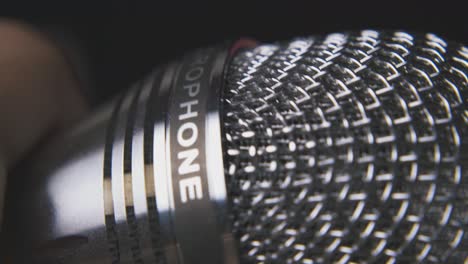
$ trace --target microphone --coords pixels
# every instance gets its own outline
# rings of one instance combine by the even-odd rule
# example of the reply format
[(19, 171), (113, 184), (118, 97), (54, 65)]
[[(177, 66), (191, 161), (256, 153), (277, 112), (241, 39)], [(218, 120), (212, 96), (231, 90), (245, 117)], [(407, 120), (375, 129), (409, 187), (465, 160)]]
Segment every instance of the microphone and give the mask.
[(28, 168), (21, 168), (9, 187), (5, 229), (14, 247), (12, 254), (19, 263), (392, 263), (468, 263), (468, 107), (468, 48), (458, 43), (446, 41), (433, 34), (412, 34), (400, 31), (381, 31), (366, 30), (300, 38), (269, 44), (258, 44), (248, 40), (198, 50), (155, 70), (146, 78), (89, 117), (47, 147)]

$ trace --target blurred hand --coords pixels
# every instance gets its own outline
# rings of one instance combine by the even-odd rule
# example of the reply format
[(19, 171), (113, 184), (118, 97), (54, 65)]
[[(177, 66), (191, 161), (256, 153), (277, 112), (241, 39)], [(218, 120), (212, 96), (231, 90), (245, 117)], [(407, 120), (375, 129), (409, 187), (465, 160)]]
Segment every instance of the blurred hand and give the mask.
[(45, 141), (67, 125), (81, 117), (86, 111), (85, 101), (80, 92), (79, 84), (75, 77), (71, 68), (64, 55), (55, 43), (30, 26), (17, 22), (0, 20), (0, 228), (3, 216), (4, 198), (7, 182), (8, 170), (14, 166), (21, 166), (21, 160), (34, 148), (40, 143)]

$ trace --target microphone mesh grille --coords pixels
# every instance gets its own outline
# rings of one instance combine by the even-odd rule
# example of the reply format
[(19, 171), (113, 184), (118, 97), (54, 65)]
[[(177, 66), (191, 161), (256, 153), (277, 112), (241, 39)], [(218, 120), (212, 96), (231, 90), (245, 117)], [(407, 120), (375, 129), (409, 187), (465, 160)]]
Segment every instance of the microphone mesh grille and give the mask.
[(468, 263), (468, 136), (468, 48), (456, 43), (449, 43), (432, 34), (414, 35), (403, 32), (363, 31), (297, 39), (293, 41), (261, 46), (239, 52), (229, 65), (223, 99), (224, 157), (234, 233), (239, 241), (242, 263), (464, 263)]

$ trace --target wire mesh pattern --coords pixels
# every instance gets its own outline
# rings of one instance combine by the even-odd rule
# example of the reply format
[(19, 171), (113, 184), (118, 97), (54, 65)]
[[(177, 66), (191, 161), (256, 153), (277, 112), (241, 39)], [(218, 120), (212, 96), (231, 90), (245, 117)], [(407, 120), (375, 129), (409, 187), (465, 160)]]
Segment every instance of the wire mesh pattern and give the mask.
[(403, 32), (369, 31), (333, 34), (322, 37), (310, 37), (272, 45), (263, 45), (238, 53), (229, 67), (223, 101), (224, 159), (231, 206), (233, 227), (240, 244), (242, 263), (468, 263), (468, 142), (468, 48), (456, 43), (449, 43), (432, 34), (414, 35)]

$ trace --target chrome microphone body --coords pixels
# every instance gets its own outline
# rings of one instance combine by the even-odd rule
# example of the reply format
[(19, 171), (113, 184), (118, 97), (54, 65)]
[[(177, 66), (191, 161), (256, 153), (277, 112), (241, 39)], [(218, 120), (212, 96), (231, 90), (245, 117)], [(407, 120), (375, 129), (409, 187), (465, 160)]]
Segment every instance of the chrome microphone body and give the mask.
[(31, 167), (20, 170), (8, 193), (7, 229), (17, 248), (13, 255), (19, 263), (361, 263), (468, 263), (468, 49), (460, 44), (448, 42), (432, 34), (411, 34), (397, 31), (383, 32), (368, 30), (309, 37), (273, 44), (253, 44), (246, 40), (231, 45), (198, 50), (160, 68), (59, 138), (42, 152)]

